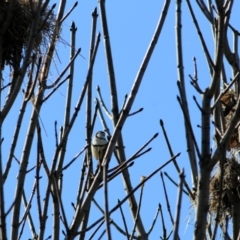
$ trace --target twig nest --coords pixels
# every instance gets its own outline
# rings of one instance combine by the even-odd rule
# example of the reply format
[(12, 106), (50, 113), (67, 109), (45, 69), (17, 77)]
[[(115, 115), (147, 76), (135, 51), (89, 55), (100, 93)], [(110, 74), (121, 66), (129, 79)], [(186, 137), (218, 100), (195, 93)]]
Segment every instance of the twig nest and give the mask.
[(220, 186), (221, 180), (221, 176), (220, 172), (218, 172), (212, 177), (210, 185), (210, 199), (209, 203), (210, 207), (210, 212), (216, 214), (218, 210), (219, 204), (220, 203), (219, 215), (220, 221), (225, 219), (226, 216), (231, 217), (232, 203), (236, 201), (240, 203), (240, 165), (236, 160), (235, 158), (230, 158), (232, 159), (227, 159), (226, 163), (224, 165), (222, 184), (222, 189)]
[[(223, 109), (223, 113), (225, 121), (225, 128), (227, 129), (231, 123), (231, 121), (235, 112), (236, 108), (236, 101), (237, 97), (235, 92), (232, 90), (230, 90), (224, 94), (221, 98), (222, 107)], [(230, 139), (227, 149), (228, 151), (240, 149), (240, 141), (239, 130), (239, 126), (237, 125)]]
[[(23, 49), (26, 48), (28, 41), (31, 28), (38, 5), (38, 0), (33, 0), (31, 5), (29, 0), (16, 0), (13, 11), (13, 16), (6, 32), (3, 39), (3, 43), (2, 50), (3, 48), (2, 57), (2, 70), (5, 65), (10, 65), (16, 68), (18, 68), (22, 58)], [(52, 12), (49, 14), (50, 9), (47, 7), (41, 9), (40, 18), (38, 23), (38, 27), (35, 33), (34, 45), (32, 51), (40, 52), (41, 47), (46, 47), (48, 43), (54, 28), (55, 20), (55, 16)], [(0, 1), (0, 28), (7, 19), (9, 5), (9, 1)]]

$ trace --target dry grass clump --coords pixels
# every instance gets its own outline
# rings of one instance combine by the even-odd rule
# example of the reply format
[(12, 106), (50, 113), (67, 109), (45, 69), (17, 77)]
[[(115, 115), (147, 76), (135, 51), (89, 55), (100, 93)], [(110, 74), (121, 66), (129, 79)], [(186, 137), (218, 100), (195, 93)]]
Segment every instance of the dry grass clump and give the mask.
[[(35, 12), (38, 6), (38, 0), (32, 0), (30, 5), (30, 0), (16, 0), (13, 11), (13, 16), (11, 20), (10, 24), (4, 36), (2, 50), (3, 48), (2, 57), (2, 70), (5, 65), (10, 65), (16, 68), (18, 68), (22, 58), (23, 49), (26, 48), (28, 42), (29, 36), (31, 29), (32, 23), (34, 20)], [(55, 22), (55, 16), (53, 12), (47, 7), (41, 10), (40, 17), (36, 31), (34, 42), (33, 51), (38, 52), (40, 51), (41, 47), (46, 47), (48, 43), (54, 28)], [(0, 28), (6, 20), (8, 12), (9, 6), (9, 1), (0, 1)]]
[[(210, 207), (210, 212), (214, 214), (216, 214), (218, 209), (219, 203), (220, 202), (219, 221), (223, 220), (226, 216), (231, 217), (232, 203), (235, 202), (240, 202), (240, 165), (236, 160), (235, 158), (230, 158), (232, 159), (227, 159), (226, 163), (224, 165), (224, 169), (222, 185), (222, 190), (220, 187), (220, 183), (221, 179), (220, 172), (216, 173), (211, 180), (210, 187), (210, 199), (209, 203)], [(220, 197), (221, 201), (219, 201)]]

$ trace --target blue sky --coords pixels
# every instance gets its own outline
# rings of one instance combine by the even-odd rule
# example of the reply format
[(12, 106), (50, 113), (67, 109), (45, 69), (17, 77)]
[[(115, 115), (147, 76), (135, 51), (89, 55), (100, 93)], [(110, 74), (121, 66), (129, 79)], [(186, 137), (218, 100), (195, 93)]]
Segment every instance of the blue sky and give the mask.
[[(169, 11), (163, 29), (133, 106), (132, 111), (144, 108), (142, 112), (127, 119), (122, 131), (127, 159), (132, 155), (158, 131), (160, 135), (150, 144), (152, 150), (137, 160), (129, 170), (133, 186), (138, 184), (142, 175), (147, 176), (171, 157), (168, 151), (158, 120), (163, 119), (174, 153), (182, 152), (177, 160), (180, 166), (184, 168), (187, 181), (191, 187), (191, 178), (185, 139), (185, 134), (182, 114), (176, 98), (178, 94), (175, 37), (175, 1), (171, 1)], [(106, 1), (106, 7), (112, 52), (118, 91), (119, 107), (123, 105), (124, 95), (129, 93), (138, 70), (154, 32), (164, 1), (143, 1)], [(76, 8), (63, 24), (62, 29), (61, 41), (57, 44), (57, 56), (53, 61), (48, 81), (52, 83), (68, 62), (69, 58), (70, 27), (73, 20), (77, 28), (76, 47), (81, 49), (81, 55), (77, 58), (75, 65), (73, 99), (73, 111), (87, 74), (91, 26), (91, 13), (98, 4), (98, 1), (80, 1)], [(201, 104), (201, 97), (190, 84), (188, 74), (193, 74), (193, 56), (197, 58), (199, 81), (200, 86), (204, 89), (210, 82), (209, 72), (198, 37), (185, 2), (183, 0), (183, 39), (184, 69), (187, 95), (189, 102), (190, 113), (197, 140), (200, 145), (200, 129), (195, 126), (201, 124), (200, 113), (191, 97), (195, 95)], [(64, 84), (47, 103), (43, 105), (40, 115), (47, 134), (43, 133), (47, 160), (50, 166), (55, 146), (54, 127), (54, 120), (58, 121), (58, 130), (63, 123), (66, 92), (66, 84)], [(147, 231), (151, 225), (159, 203), (162, 204), (168, 233), (173, 229), (170, 223), (160, 177), (158, 174), (145, 184), (141, 215)], [(70, 204), (76, 200), (76, 194), (83, 157), (81, 156), (64, 174), (64, 184), (63, 193), (64, 205), (68, 212), (69, 225), (73, 216), (73, 210)], [(93, 73), (93, 96), (98, 97), (95, 88), (99, 84), (106, 105), (110, 109), (110, 101), (108, 77), (104, 49), (103, 37), (102, 35)], [(76, 123), (69, 137), (68, 148), (66, 154), (66, 163), (72, 159), (85, 145), (85, 104), (83, 104)], [(184, 194), (179, 235), (184, 239), (189, 239), (193, 232), (193, 213), (192, 204)], [(7, 156), (22, 98), (20, 95), (4, 126), (3, 133), (5, 150), (3, 156)], [(194, 2), (193, 5), (201, 28), (212, 56), (214, 55), (212, 32), (210, 27)], [(122, 199), (125, 195), (121, 178), (120, 176), (109, 184), (110, 209), (116, 204), (118, 199)], [(11, 173), (12, 179), (6, 183), (7, 194), (6, 209), (12, 202), (7, 200), (13, 199), (18, 167), (14, 162)], [(29, 103), (21, 133), (21, 140), (17, 147), (15, 155), (20, 159), (32, 106)], [(177, 196), (177, 188), (165, 179), (170, 200), (172, 213), (175, 217), (175, 207)], [(158, 239), (162, 234), (162, 227), (159, 217), (155, 227), (149, 239)], [(178, 175), (172, 163), (164, 169), (178, 183)], [(230, 21), (239, 30), (239, 20), (236, 24), (239, 3), (235, 3), (233, 11), (233, 17)], [(34, 179), (34, 172), (27, 175), (28, 199), (30, 196)], [(126, 202), (123, 207), (127, 217), (130, 231), (133, 225), (130, 215), (128, 203)], [(103, 215), (93, 206), (90, 224)], [(36, 140), (31, 153), (29, 168), (35, 164), (36, 154)], [(118, 210), (111, 217), (123, 228), (123, 224)], [(104, 208), (103, 193), (100, 189), (96, 196), (98, 203)], [(113, 239), (125, 239), (112, 227)], [(93, 131), (103, 130), (99, 118)], [(51, 232), (51, 211), (48, 224), (49, 229), (46, 233), (46, 238)], [(66, 12), (73, 6), (74, 1), (67, 1)], [(97, 31), (102, 32), (100, 16), (98, 18)], [(43, 171), (42, 188), (44, 190), (46, 177)], [(108, 127), (113, 133), (113, 124), (108, 120)], [(110, 167), (116, 166), (116, 161), (113, 156)], [(22, 239), (30, 237), (27, 229)], [(228, 69), (228, 77), (231, 77), (231, 73)], [(140, 192), (136, 192), (137, 200)], [(32, 206), (32, 213), (36, 213)]]

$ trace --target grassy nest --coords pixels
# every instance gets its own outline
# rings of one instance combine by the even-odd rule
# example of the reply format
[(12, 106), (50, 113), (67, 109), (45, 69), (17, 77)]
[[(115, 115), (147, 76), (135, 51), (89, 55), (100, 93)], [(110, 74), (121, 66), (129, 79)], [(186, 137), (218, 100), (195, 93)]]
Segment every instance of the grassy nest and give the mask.
[(220, 205), (219, 218), (220, 221), (225, 219), (226, 216), (231, 217), (232, 203), (235, 202), (239, 202), (240, 204), (240, 165), (236, 160), (235, 158), (230, 158), (232, 159), (227, 159), (227, 161), (224, 165), (224, 172), (222, 184), (222, 189), (220, 189), (220, 183), (221, 179), (220, 172), (216, 173), (211, 180), (210, 187), (210, 199), (209, 206), (210, 204), (210, 209), (209, 209), (212, 214), (216, 214), (218, 209), (219, 203), (219, 198), (221, 197)]
[[(224, 94), (221, 98), (222, 107), (225, 120), (225, 128), (227, 129), (229, 126), (232, 120), (234, 113), (236, 109), (236, 102), (237, 97), (235, 92), (232, 90), (230, 90)], [(239, 130), (239, 126), (237, 127), (236, 127), (231, 137), (228, 145), (227, 148), (228, 151), (235, 150), (239, 150), (240, 148)]]
[[(2, 57), (2, 70), (5, 65), (10, 65), (14, 67), (14, 68), (18, 68), (22, 59), (23, 50), (26, 48), (28, 41), (32, 23), (34, 20), (35, 11), (37, 10), (38, 2), (37, 0), (32, 0), (32, 7), (29, 0), (16, 0), (16, 2), (13, 11), (13, 16), (6, 32), (3, 39), (3, 43), (2, 50), (3, 48)], [(53, 12), (47, 7), (41, 10), (40, 17), (37, 28), (35, 36), (34, 45), (32, 51), (39, 52), (41, 51), (41, 47), (46, 47), (52, 34), (55, 24), (55, 16)], [(6, 20), (9, 7), (8, 1), (0, 1), (0, 28)]]

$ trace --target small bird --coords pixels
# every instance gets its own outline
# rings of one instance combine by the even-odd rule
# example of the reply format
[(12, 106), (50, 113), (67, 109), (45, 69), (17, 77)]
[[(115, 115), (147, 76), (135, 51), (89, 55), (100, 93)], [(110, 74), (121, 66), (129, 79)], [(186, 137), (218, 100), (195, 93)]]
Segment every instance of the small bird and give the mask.
[(92, 141), (91, 148), (92, 154), (96, 160), (102, 160), (103, 157), (105, 153), (108, 143), (108, 142), (105, 138), (105, 132), (101, 131), (98, 131), (95, 135)]

